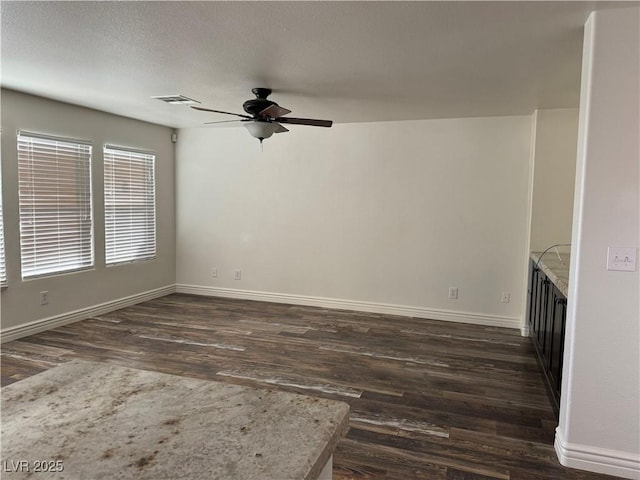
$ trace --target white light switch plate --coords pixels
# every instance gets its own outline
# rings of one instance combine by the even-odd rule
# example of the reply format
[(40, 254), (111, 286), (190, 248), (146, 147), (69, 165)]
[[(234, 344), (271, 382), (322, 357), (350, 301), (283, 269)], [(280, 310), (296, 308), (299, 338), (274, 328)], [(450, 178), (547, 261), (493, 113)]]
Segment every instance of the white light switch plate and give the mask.
[(607, 270), (612, 271), (629, 271), (634, 272), (636, 268), (637, 249), (634, 247), (608, 247)]

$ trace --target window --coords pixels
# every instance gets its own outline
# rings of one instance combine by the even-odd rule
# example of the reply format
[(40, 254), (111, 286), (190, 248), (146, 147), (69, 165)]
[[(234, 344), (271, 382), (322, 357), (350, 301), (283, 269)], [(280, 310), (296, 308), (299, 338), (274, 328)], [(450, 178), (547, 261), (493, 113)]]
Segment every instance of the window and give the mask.
[[(4, 239), (3, 215), (2, 204), (3, 203), (2, 196), (1, 162), (0, 160), (0, 287), (7, 287), (6, 261)], [(1, 135), (1, 129), (0, 132)]]
[(94, 265), (92, 233), (91, 176), (90, 172), (92, 147), (88, 143), (22, 132), (18, 132), (18, 165), (21, 266), (23, 279), (90, 268)]
[(105, 241), (106, 265), (150, 259), (156, 256), (155, 182), (155, 154), (127, 150), (116, 147), (104, 146)]
[(5, 260), (4, 233), (3, 223), (2, 206), (2, 202), (0, 198), (0, 287), (6, 287), (7, 285), (6, 267)]

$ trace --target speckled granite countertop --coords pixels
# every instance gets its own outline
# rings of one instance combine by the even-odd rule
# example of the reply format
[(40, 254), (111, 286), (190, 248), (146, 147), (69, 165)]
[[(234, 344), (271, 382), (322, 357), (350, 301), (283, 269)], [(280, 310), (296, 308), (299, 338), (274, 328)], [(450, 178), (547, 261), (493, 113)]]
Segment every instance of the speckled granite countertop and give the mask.
[(568, 285), (570, 258), (570, 254), (560, 252), (560, 259), (554, 250), (550, 250), (543, 255), (541, 261), (540, 258), (541, 252), (532, 252), (530, 256), (534, 262), (539, 262), (538, 264), (541, 269), (549, 279), (567, 298), (568, 294)]
[[(138, 479), (169, 480), (188, 479), (297, 480), (316, 479), (331, 456), (339, 438), (347, 431), (349, 407), (346, 403), (287, 393), (169, 375), (92, 362), (72, 361), (2, 388), (2, 449), (3, 479), (39, 478), (76, 480), (117, 479)], [(43, 467), (42, 460), (51, 462)]]

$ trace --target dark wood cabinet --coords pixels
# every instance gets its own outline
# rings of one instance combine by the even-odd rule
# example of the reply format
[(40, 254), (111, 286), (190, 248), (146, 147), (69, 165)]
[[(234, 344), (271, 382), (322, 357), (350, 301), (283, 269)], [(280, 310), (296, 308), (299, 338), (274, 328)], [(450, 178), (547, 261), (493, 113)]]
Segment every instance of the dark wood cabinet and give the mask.
[(557, 400), (559, 404), (562, 375), (562, 364), (564, 348), (566, 317), (566, 309), (567, 301), (563, 294), (554, 286), (553, 295), (552, 328), (550, 332), (550, 343), (549, 374), (552, 385), (557, 393)]
[(535, 262), (531, 259), (529, 274), (529, 306), (528, 319), (530, 334), (539, 362), (544, 374), (546, 384), (552, 405), (557, 415), (559, 411), (561, 388), (565, 333), (567, 300), (564, 294), (552, 283), (544, 272)]

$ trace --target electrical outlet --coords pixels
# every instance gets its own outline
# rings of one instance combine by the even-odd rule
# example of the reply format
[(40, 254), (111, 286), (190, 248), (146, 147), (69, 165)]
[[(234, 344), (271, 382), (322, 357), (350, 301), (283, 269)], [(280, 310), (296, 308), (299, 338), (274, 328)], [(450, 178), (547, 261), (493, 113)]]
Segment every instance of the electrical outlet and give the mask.
[(504, 303), (510, 303), (510, 292), (502, 292), (501, 298), (501, 302)]
[(211, 277), (213, 278), (217, 278), (218, 274), (216, 266), (211, 269)]
[(40, 293), (40, 305), (42, 305), (43, 306), (49, 304), (48, 291), (43, 291), (41, 292)]
[(458, 299), (458, 287), (449, 287), (449, 291), (448, 296), (449, 299)]
[(241, 270), (235, 270), (235, 280), (241, 280)]

